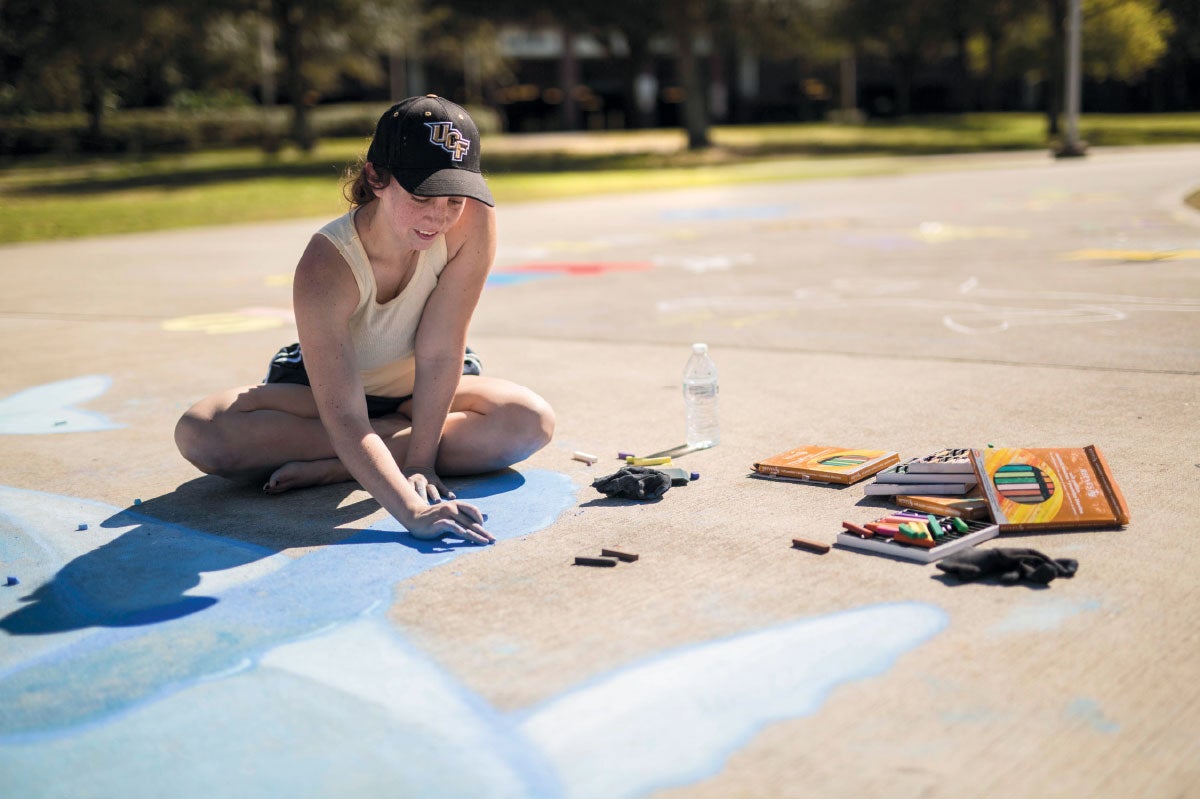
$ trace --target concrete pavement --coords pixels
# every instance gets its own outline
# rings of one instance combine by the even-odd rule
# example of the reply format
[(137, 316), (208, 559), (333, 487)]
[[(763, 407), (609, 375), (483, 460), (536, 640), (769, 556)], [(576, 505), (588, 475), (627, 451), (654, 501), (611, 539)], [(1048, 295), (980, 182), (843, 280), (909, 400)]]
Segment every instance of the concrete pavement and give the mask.
[[(501, 208), (501, 252), (469, 337), (486, 369), (542, 392), (559, 414), (555, 441), (515, 470), (458, 484), (489, 516), (502, 541), (487, 549), (414, 545), (352, 484), (271, 497), (198, 474), (176, 454), (170, 436), (176, 417), (203, 393), (260, 379), (275, 348), (294, 339), (288, 273), (319, 220), (0, 247), (0, 434), (0, 559), (21, 585), (0, 589), (0, 696), (10, 711), (0, 730), (0, 774), (24, 796), (198, 795), (413, 796), (1185, 796), (1200, 792), (1199, 642), (1194, 625), (1200, 382), (1200, 217), (1181, 201), (1200, 184), (1200, 147), (1094, 150), (1088, 158), (1057, 163), (1040, 153), (933, 159), (923, 174), (699, 189)], [(941, 582), (938, 570), (838, 550), (818, 556), (789, 548), (791, 536), (832, 542), (842, 519), (869, 520), (879, 509), (860, 490), (748, 480), (750, 462), (805, 442), (894, 449), (909, 457), (947, 446), (1101, 446), (1133, 510), (1126, 530), (1018, 536), (1007, 543), (1080, 560), (1080, 574), (1044, 589)], [(616, 451), (656, 452), (683, 441), (680, 377), (692, 341), (707, 341), (721, 374), (722, 444), (678, 460), (702, 479), (646, 505), (605, 500), (589, 482), (617, 468)], [(640, 552), (639, 562), (595, 571), (569, 565), (607, 545)], [(602, 456), (591, 468), (569, 458), (578, 449)]]

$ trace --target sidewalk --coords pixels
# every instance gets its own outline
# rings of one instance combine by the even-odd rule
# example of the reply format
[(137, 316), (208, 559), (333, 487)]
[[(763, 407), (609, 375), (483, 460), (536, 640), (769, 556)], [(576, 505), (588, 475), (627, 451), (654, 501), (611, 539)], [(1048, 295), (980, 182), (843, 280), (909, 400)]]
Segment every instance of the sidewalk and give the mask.
[[(22, 582), (0, 590), (0, 773), (16, 795), (569, 796), (1180, 796), (1200, 791), (1195, 574), (1200, 380), (1200, 215), (1181, 203), (1200, 175), (1200, 148), (1143, 149), (1057, 163), (1046, 157), (916, 175), (736, 186), (500, 208), (501, 252), (469, 336), (486, 372), (533, 386), (557, 409), (555, 441), (512, 472), (459, 482), (501, 540), (489, 549), (414, 545), (352, 484), (271, 497), (198, 474), (173, 450), (173, 422), (192, 401), (219, 387), (259, 381), (271, 354), (293, 338), (289, 271), (320, 219), (1, 248), (0, 355), (0, 511), (4, 569)], [(1124, 530), (1022, 536), (1002, 542), (1080, 561), (1079, 574), (1043, 589), (943, 582), (936, 569), (836, 550), (821, 556), (790, 548), (793, 536), (832, 543), (842, 521), (875, 517), (859, 486), (786, 485), (745, 478), (752, 461), (804, 442), (893, 449), (908, 457), (948, 446), (1101, 446), (1130, 504), (1134, 522)], [(589, 485), (615, 469), (617, 451), (656, 452), (683, 442), (681, 374), (692, 341), (706, 341), (721, 373), (722, 444), (677, 461), (702, 477), (650, 504), (609, 502)], [(570, 565), (605, 546), (631, 550), (641, 559), (609, 570)], [(578, 449), (601, 457), (593, 467), (570, 459)]]

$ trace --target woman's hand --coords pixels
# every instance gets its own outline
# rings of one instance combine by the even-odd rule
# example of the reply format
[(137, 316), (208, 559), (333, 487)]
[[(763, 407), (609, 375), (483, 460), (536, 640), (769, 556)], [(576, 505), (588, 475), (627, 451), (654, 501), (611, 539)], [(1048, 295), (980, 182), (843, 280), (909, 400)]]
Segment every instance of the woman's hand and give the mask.
[(473, 542), (483, 544), (493, 543), (496, 539), (482, 527), (484, 517), (476, 507), (465, 502), (447, 501), (431, 505), (416, 512), (411, 523), (405, 525), (415, 538), (426, 540), (436, 539), (446, 535), (454, 535)]
[(405, 467), (402, 471), (407, 480), (418, 496), (432, 504), (438, 503), (443, 499), (454, 500), (457, 496), (444, 485), (432, 467)]

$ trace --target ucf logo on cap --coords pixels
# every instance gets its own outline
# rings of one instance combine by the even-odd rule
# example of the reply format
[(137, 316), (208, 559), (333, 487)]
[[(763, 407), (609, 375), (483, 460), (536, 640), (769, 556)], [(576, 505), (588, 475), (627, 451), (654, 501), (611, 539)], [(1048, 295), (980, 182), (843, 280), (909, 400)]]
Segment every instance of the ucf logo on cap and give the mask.
[(452, 160), (460, 163), (469, 149), (471, 142), (462, 136), (462, 133), (449, 122), (427, 122), (423, 124), (430, 129), (430, 143), (440, 146), (444, 150), (451, 154)]

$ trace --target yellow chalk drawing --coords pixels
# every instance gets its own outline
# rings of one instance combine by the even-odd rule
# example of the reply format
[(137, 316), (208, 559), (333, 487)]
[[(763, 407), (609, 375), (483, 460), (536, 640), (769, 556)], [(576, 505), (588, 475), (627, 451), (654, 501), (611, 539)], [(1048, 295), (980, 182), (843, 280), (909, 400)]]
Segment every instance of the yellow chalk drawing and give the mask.
[(1128, 262), (1146, 262), (1200, 259), (1200, 249), (1156, 250), (1129, 250), (1083, 249), (1068, 253), (1063, 256), (1064, 260), (1106, 260)]
[(162, 323), (161, 329), (172, 332), (201, 332), (211, 335), (251, 332), (282, 327), (289, 324), (294, 324), (294, 317), (291, 311), (286, 309), (263, 307), (251, 307), (228, 312), (193, 315), (167, 320)]
[(279, 274), (269, 275), (264, 278), (264, 284), (268, 286), (291, 286), (293, 281), (293, 273), (287, 273), (285, 274)]

